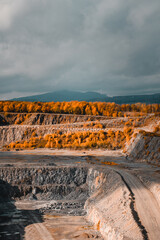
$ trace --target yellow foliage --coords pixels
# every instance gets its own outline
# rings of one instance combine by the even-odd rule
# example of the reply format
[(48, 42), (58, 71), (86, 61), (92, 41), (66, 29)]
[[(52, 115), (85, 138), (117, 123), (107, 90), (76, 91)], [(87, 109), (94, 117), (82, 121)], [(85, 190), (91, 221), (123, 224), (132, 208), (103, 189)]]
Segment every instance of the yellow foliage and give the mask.
[(42, 136), (38, 137), (34, 137), (32, 136), (29, 140), (20, 142), (13, 143), (8, 145), (7, 148), (24, 148), (48, 148), (72, 148), (77, 149), (98, 148), (117, 149), (121, 149), (124, 145), (125, 142), (127, 138), (123, 132), (119, 131), (115, 132), (111, 131), (106, 132), (102, 130), (98, 132), (89, 132), (91, 131), (85, 132), (63, 133), (59, 132), (59, 131), (55, 133), (46, 135), (43, 138)]
[(84, 101), (80, 102), (76, 101), (66, 102), (55, 102), (57, 103), (51, 102), (46, 103), (42, 102), (29, 102), (9, 101), (0, 101), (0, 112), (5, 112), (5, 113), (9, 112), (28, 113), (40, 113), (38, 112), (45, 113), (62, 113), (73, 114), (94, 115), (101, 115), (111, 117), (124, 116), (126, 117), (132, 114), (134, 116), (142, 116), (147, 113), (154, 113), (158, 115), (160, 111), (160, 104), (150, 104), (148, 105), (139, 103), (130, 105), (131, 104), (125, 104), (119, 105), (114, 103), (100, 102), (86, 102)]

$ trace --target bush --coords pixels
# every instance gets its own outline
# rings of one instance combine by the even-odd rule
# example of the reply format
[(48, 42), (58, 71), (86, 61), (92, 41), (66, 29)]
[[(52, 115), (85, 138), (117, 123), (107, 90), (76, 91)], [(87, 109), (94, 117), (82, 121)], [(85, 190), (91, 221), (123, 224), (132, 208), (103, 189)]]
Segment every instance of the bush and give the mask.
[[(68, 148), (81, 149), (86, 148), (84, 149), (91, 148), (89, 149), (96, 148), (118, 149), (119, 149), (123, 147), (126, 140), (126, 137), (124, 133), (120, 131), (115, 132), (110, 130), (107, 132), (105, 132), (102, 130), (98, 132), (87, 132), (63, 133), (58, 131), (58, 132), (51, 134), (45, 135), (43, 138), (42, 136), (38, 137), (33, 137), (33, 136), (27, 141), (18, 142), (9, 144), (9, 145), (5, 147), (10, 149), (17, 148), (23, 148), (21, 149), (30, 148)], [(131, 133), (131, 131), (128, 132)]]

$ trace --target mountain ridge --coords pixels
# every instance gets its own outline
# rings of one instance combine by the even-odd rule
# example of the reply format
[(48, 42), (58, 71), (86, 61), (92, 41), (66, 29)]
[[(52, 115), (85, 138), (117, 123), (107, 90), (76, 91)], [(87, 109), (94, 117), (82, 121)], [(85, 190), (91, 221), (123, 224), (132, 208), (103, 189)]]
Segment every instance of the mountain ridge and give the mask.
[(135, 95), (119, 96), (109, 97), (105, 94), (103, 94), (96, 92), (89, 91), (87, 92), (81, 92), (75, 91), (61, 90), (63, 91), (58, 91), (52, 92), (36, 95), (24, 97), (14, 98), (10, 100), (13, 101), (20, 101), (39, 102), (50, 102), (77, 101), (87, 101), (94, 102), (98, 101), (103, 102), (114, 102), (118, 104), (131, 104), (140, 102), (141, 103), (145, 103), (149, 104), (156, 103), (160, 103), (160, 93), (144, 95)]

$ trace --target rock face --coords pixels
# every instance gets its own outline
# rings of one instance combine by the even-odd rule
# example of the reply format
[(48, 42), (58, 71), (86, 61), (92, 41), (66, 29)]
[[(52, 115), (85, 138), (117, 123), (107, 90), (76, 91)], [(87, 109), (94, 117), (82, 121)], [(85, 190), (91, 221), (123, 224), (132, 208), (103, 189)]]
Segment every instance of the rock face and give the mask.
[[(135, 220), (134, 220), (130, 206), (131, 202), (130, 193), (120, 176), (115, 172), (109, 169), (102, 170), (94, 168), (71, 166), (57, 167), (0, 167), (0, 180), (1, 202), (11, 199), (17, 200), (20, 199), (39, 200), (47, 201), (47, 205), (42, 207), (44, 209), (57, 209), (58, 211), (66, 209), (73, 208), (76, 215), (76, 209), (83, 209), (85, 203), (85, 209), (87, 213), (87, 218), (94, 223), (96, 228), (100, 231), (105, 239), (133, 239), (142, 240), (143, 238)], [(78, 210), (77, 214), (81, 214), (83, 211)]]
[[(29, 140), (34, 132), (36, 135), (37, 136), (43, 136), (47, 134), (51, 134), (57, 131), (58, 130), (65, 132), (69, 131), (66, 129), (61, 128), (52, 126), (53, 125), (36, 125), (38, 126), (33, 125), (33, 126), (22, 125), (16, 126), (18, 125), (12, 125), (10, 126), (0, 126), (0, 147), (4, 146), (2, 145), (7, 145), (13, 142), (25, 140)], [(71, 129), (70, 131), (72, 131)], [(73, 130), (74, 132), (74, 129)]]
[[(86, 188), (87, 172), (87, 168), (65, 167), (50, 167), (40, 168), (42, 167), (36, 168), (21, 168), (7, 167), (5, 168), (0, 168), (0, 179), (1, 197), (6, 196), (6, 193), (9, 198), (24, 198), (28, 195), (29, 196), (33, 194), (38, 200), (46, 200), (61, 199), (65, 197), (70, 194), (71, 199), (71, 193), (80, 190), (85, 193), (84, 196), (86, 200), (88, 193), (88, 188)], [(73, 198), (76, 198), (76, 195), (73, 195)], [(7, 185), (4, 184), (6, 181)]]
[(143, 134), (138, 134), (136, 138), (132, 139), (131, 143), (130, 144), (127, 148), (127, 151), (129, 155), (135, 159), (140, 160), (142, 160), (154, 163), (159, 163), (160, 161), (160, 138), (159, 136), (155, 136), (151, 134), (150, 136), (148, 135), (144, 136)]
[[(72, 115), (66, 114), (60, 114), (34, 113), (9, 113), (5, 114), (1, 113), (0, 116), (0, 126), (11, 125), (15, 124), (32, 125), (48, 125), (64, 123), (68, 123), (85, 122), (88, 120), (94, 121), (93, 120), (101, 119), (101, 117), (97, 116), (90, 116), (78, 115), (70, 114)], [(103, 119), (105, 118), (104, 116)]]

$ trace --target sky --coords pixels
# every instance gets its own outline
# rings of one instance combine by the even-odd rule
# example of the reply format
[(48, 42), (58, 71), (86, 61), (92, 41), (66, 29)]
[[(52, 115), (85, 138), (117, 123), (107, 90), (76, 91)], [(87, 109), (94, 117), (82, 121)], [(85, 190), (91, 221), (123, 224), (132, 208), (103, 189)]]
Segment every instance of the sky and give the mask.
[(160, 88), (160, 0), (154, 0), (82, 0), (0, 0), (0, 99), (7, 99), (15, 97), (31, 95), (60, 90), (93, 91), (105, 93), (109, 96), (158, 93)]

